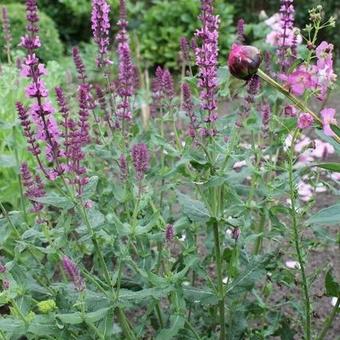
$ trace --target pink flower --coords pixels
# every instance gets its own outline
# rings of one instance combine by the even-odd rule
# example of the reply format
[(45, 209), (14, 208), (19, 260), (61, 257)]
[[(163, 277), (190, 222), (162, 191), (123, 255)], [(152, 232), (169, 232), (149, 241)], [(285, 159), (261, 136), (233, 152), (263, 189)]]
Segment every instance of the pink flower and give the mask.
[(302, 201), (306, 202), (312, 199), (313, 195), (313, 189), (311, 185), (306, 183), (302, 181), (301, 180), (298, 184), (298, 193)]
[(310, 145), (311, 143), (311, 141), (309, 137), (302, 136), (304, 137), (296, 143), (295, 147), (295, 151), (298, 153), (299, 153), (306, 149), (306, 147)]
[(340, 172), (334, 172), (333, 174), (332, 172), (330, 176), (332, 180), (336, 181), (340, 181)]
[(317, 158), (326, 158), (329, 154), (333, 154), (335, 151), (334, 147), (330, 144), (317, 139), (315, 141), (315, 148), (312, 152), (312, 156), (316, 157)]
[(303, 129), (305, 129), (311, 127), (313, 123), (313, 118), (310, 114), (306, 113), (301, 113), (298, 119), (298, 128)]
[(298, 96), (302, 95), (305, 91), (307, 89), (313, 88), (314, 84), (314, 82), (310, 73), (301, 69), (299, 69), (287, 76), (283, 74), (280, 75), (280, 77), (285, 83), (285, 84), (288, 88), (294, 95)]
[(300, 168), (306, 166), (307, 166), (313, 162), (314, 160), (314, 158), (312, 156), (312, 151), (309, 149), (307, 149), (299, 156), (298, 161), (295, 166), (295, 168)]
[(286, 105), (284, 109), (284, 113), (286, 116), (295, 117), (297, 113), (297, 109), (292, 105)]
[(335, 134), (331, 128), (330, 125), (333, 124), (335, 125), (337, 123), (335, 117), (335, 113), (336, 113), (335, 109), (331, 108), (324, 108), (320, 113), (322, 118), (323, 126), (323, 130), (326, 136), (335, 136)]
[(331, 66), (333, 65), (332, 58), (332, 53), (334, 48), (333, 44), (330, 44), (325, 41), (323, 41), (316, 49), (316, 53), (317, 59), (318, 57), (317, 64), (318, 68), (323, 68), (326, 66)]
[(27, 97), (46, 97), (48, 96), (48, 92), (43, 81), (39, 79), (36, 83), (31, 83), (26, 89), (26, 93)]

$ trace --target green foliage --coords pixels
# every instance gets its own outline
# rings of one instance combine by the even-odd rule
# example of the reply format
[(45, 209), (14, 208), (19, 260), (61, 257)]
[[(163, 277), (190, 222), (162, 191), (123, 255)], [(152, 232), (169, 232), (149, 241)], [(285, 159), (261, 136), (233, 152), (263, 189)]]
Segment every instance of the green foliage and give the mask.
[[(200, 3), (196, 0), (168, 0), (170, 1), (154, 0), (150, 8), (148, 8), (140, 19), (140, 25), (137, 32), (138, 40), (142, 56), (147, 62), (147, 66), (161, 65), (165, 65), (170, 68), (178, 68), (179, 39), (183, 36), (190, 40), (199, 26), (199, 21), (198, 17), (200, 10)], [(233, 11), (233, 6), (222, 1), (216, 1), (216, 12), (221, 18), (220, 35), (221, 57), (225, 60), (228, 48), (232, 40), (232, 34), (234, 30), (232, 25)]]
[[(49, 16), (42, 12), (40, 12), (40, 36), (42, 44), (41, 50), (39, 51), (39, 55), (44, 61), (57, 60), (62, 56), (63, 52), (63, 46), (59, 38), (59, 34), (53, 21)], [(20, 4), (13, 3), (6, 6), (8, 9), (11, 28), (11, 32), (13, 37), (12, 45), (13, 49), (17, 49), (20, 42), (20, 38), (25, 34), (26, 30), (26, 17), (25, 6)], [(6, 56), (4, 56), (3, 47), (4, 45), (3, 36), (1, 33), (0, 38), (0, 60), (6, 60)]]

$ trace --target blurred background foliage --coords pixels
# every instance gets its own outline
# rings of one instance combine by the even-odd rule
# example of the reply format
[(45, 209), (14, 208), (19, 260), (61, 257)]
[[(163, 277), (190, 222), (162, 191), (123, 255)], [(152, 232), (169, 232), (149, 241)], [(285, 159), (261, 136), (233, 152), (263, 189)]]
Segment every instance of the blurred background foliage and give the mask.
[[(128, 0), (129, 22), (133, 47), (139, 51), (143, 62), (146, 67), (151, 67), (160, 64), (176, 70), (178, 62), (179, 38), (183, 35), (190, 39), (199, 25), (198, 19), (200, 0)], [(41, 57), (47, 61), (60, 59), (64, 53), (69, 53), (69, 46), (90, 43), (91, 39), (90, 14), (91, 10), (91, 0), (38, 0), (40, 10), (42, 14), (42, 24), (43, 48)], [(262, 10), (269, 16), (278, 11), (279, 7), (279, 0), (215, 0), (216, 10), (221, 18), (220, 40), (221, 54), (224, 58), (233, 39), (234, 28), (237, 21), (241, 17), (252, 26), (253, 31), (257, 31), (253, 24), (259, 22), (259, 15)], [(339, 0), (296, 0), (295, 3), (298, 26), (303, 27), (308, 21), (308, 9), (319, 4), (323, 5), (327, 16), (331, 15), (339, 17), (340, 11)], [(25, 18), (22, 7), (14, 4), (24, 4), (25, 0), (0, 0), (0, 6), (6, 4), (9, 8), (13, 34), (14, 38), (13, 45), (17, 45), (19, 38), (23, 31)], [(324, 31), (319, 38), (332, 41), (336, 47), (340, 49), (340, 36), (339, 29), (331, 31)], [(112, 8), (112, 23), (117, 22), (119, 0), (109, 0)], [(2, 50), (3, 43), (2, 34), (0, 34), (0, 49)], [(116, 31), (116, 25), (112, 24), (112, 37)], [(0, 53), (1, 61), (5, 60), (1, 51)], [(260, 24), (258, 32), (264, 27)], [(250, 35), (250, 40), (254, 37)]]

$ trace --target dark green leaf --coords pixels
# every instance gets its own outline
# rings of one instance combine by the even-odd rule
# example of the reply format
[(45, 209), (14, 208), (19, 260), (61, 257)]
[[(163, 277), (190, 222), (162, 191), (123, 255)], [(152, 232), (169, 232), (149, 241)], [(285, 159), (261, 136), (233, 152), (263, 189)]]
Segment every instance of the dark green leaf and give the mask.
[(340, 297), (340, 286), (338, 282), (337, 283), (332, 273), (332, 272), (331, 268), (327, 273), (325, 279), (326, 296), (336, 297)]
[(324, 163), (315, 165), (317, 167), (321, 168), (335, 172), (340, 172), (340, 163)]

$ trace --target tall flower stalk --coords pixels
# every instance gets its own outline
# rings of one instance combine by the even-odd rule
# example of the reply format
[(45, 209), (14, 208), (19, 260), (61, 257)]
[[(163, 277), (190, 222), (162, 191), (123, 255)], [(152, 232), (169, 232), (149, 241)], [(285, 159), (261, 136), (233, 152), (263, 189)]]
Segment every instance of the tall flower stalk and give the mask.
[(288, 165), (287, 163), (288, 171), (289, 187), (291, 206), (291, 217), (293, 240), (302, 280), (302, 285), (304, 300), (305, 311), (304, 324), (304, 329), (306, 340), (311, 340), (311, 318), (312, 312), (310, 299), (309, 286), (305, 270), (305, 262), (304, 258), (300, 232), (299, 227), (298, 216), (296, 204), (296, 184), (294, 178), (294, 172), (293, 168), (294, 162), (294, 155), (295, 139), (299, 130), (296, 129), (292, 139), (291, 146), (288, 152)]
[(5, 52), (5, 53), (7, 56), (8, 63), (11, 63), (11, 53), (12, 37), (10, 23), (7, 7), (3, 6), (5, 7), (2, 7), (2, 19), (3, 38), (5, 42), (4, 48)]
[(218, 47), (218, 39), (219, 17), (214, 15), (213, 0), (201, 0), (201, 15), (199, 16), (202, 26), (196, 33), (195, 35), (201, 43), (201, 45), (195, 49), (196, 63), (199, 68), (199, 80), (198, 85), (200, 89), (201, 108), (206, 114), (203, 120), (207, 123), (207, 127), (201, 129), (202, 136), (214, 136), (217, 132), (214, 123), (218, 119), (217, 110), (217, 79)]
[[(26, 87), (26, 96), (34, 101), (30, 106), (28, 112), (31, 119), (34, 123), (36, 128), (36, 134), (35, 138), (46, 143), (46, 156), (49, 161), (53, 163), (53, 168), (47, 173), (41, 164), (41, 169), (49, 179), (54, 179), (59, 175), (63, 173), (63, 169), (60, 165), (60, 157), (62, 156), (59, 143), (60, 133), (53, 115), (55, 111), (51, 103), (48, 99), (48, 91), (42, 77), (46, 74), (45, 65), (39, 62), (36, 51), (41, 45), (38, 33), (39, 31), (39, 21), (38, 10), (36, 0), (26, 0), (27, 22), (27, 34), (21, 38), (21, 46), (26, 49), (27, 54), (22, 67), (21, 76), (31, 79), (31, 83)], [(18, 103), (18, 112), (22, 108), (22, 104)], [(27, 117), (26, 122), (31, 121)]]
[(125, 135), (126, 124), (132, 120), (131, 103), (131, 98), (134, 93), (134, 83), (135, 73), (129, 42), (129, 36), (127, 31), (128, 23), (126, 15), (126, 7), (125, 0), (120, 0), (120, 17), (118, 23), (119, 31), (116, 38), (117, 42), (117, 50), (119, 66), (118, 75), (118, 86), (117, 91), (119, 98), (119, 102), (117, 105), (117, 110), (116, 115), (122, 127), (122, 134)]

